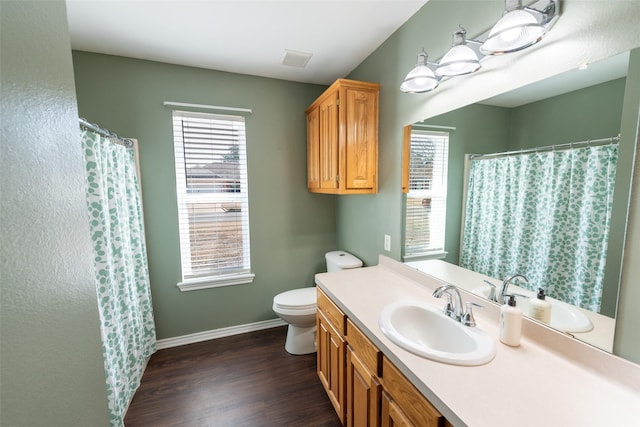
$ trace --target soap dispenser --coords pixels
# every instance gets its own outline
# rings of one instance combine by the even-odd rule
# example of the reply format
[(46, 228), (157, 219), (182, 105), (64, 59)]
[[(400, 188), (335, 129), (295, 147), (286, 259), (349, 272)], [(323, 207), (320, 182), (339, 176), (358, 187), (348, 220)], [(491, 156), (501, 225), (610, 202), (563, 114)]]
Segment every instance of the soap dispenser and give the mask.
[(544, 290), (541, 288), (539, 288), (536, 299), (531, 299), (530, 304), (530, 317), (534, 319), (548, 324), (550, 323), (551, 309), (551, 303), (546, 300), (546, 296)]
[(502, 306), (500, 310), (499, 333), (499, 337), (500, 341), (509, 346), (519, 346), (520, 342), (522, 326), (522, 313), (519, 308), (516, 307), (515, 295), (510, 295), (507, 303)]

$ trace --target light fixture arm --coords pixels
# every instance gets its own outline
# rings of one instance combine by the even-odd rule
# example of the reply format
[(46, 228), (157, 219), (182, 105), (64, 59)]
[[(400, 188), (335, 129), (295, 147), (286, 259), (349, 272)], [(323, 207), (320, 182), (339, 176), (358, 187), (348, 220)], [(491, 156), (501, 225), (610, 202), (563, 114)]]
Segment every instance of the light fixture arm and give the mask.
[(455, 46), (465, 44), (466, 40), (466, 31), (462, 26), (460, 23), (458, 26), (459, 30), (454, 33), (452, 37), (452, 46)]
[(557, 1), (550, 1), (543, 10), (539, 10), (531, 7), (524, 7), (523, 10), (524, 10), (538, 14), (541, 16), (541, 25), (547, 25), (558, 16), (558, 8)]

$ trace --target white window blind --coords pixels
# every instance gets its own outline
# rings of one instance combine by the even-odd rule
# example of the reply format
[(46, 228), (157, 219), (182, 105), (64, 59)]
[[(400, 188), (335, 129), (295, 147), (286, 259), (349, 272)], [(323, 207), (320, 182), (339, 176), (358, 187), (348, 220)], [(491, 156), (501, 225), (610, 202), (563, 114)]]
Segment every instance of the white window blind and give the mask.
[[(250, 282), (252, 278), (250, 260), (249, 217), (245, 128), (244, 117), (179, 111), (173, 111), (173, 124), (180, 246), (183, 283), (178, 284), (181, 289), (195, 285), (195, 289), (214, 286)], [(209, 286), (198, 286), (205, 282), (215, 283)]]
[(406, 197), (405, 234), (404, 259), (428, 256), (442, 256), (446, 254), (444, 246), (446, 214), (448, 148), (449, 133), (423, 130), (413, 128), (411, 133), (410, 152), (409, 190)]

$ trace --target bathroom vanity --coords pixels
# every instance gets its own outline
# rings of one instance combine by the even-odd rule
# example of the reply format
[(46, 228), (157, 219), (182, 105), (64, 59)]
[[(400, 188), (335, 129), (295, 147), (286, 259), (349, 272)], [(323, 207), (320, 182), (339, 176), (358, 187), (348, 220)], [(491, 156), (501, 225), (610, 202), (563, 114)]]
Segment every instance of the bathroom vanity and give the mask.
[(520, 347), (509, 347), (498, 342), (498, 306), (490, 304), (473, 294), (461, 291), (463, 302), (473, 302), (484, 305), (484, 309), (475, 311), (477, 326), (495, 338), (496, 355), (490, 362), (477, 366), (459, 366), (427, 359), (405, 350), (386, 337), (379, 327), (380, 314), (388, 305), (398, 301), (411, 300), (442, 307), (446, 301), (432, 297), (433, 290), (444, 284), (442, 280), (381, 255), (379, 265), (366, 268), (316, 275), (318, 290), (318, 369), (319, 377), (344, 425), (489, 426), (539, 426), (543, 425), (594, 426), (612, 425), (627, 426), (639, 425), (637, 409), (640, 405), (640, 366), (602, 351), (528, 319), (523, 319), (523, 335)]

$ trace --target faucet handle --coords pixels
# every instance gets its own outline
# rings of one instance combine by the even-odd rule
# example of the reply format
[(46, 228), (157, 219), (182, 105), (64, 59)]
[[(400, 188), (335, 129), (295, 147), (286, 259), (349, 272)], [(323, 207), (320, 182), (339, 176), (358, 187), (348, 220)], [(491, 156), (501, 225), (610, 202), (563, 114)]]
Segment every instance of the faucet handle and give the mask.
[(489, 299), (493, 301), (496, 301), (496, 292), (497, 286), (489, 281), (485, 279), (484, 282), (485, 283), (491, 286), (490, 291), (488, 298)]
[(466, 302), (466, 308), (461, 319), (461, 323), (466, 326), (475, 327), (476, 325), (475, 319), (473, 315), (473, 309), (472, 311), (473, 306), (482, 309), (485, 307), (481, 305), (473, 302)]

